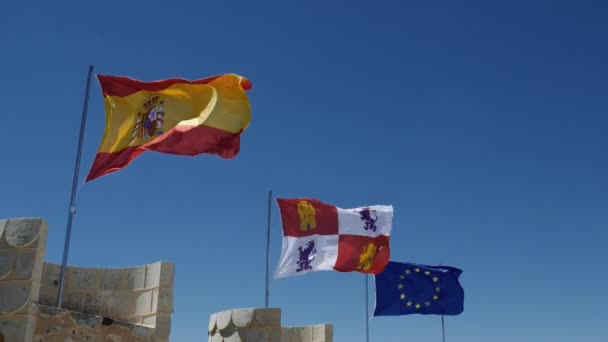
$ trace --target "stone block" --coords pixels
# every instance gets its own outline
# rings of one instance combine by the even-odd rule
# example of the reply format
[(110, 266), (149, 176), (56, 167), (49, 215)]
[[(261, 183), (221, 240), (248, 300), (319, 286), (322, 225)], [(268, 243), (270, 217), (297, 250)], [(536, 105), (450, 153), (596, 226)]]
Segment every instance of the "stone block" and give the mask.
[(38, 298), (38, 302), (43, 305), (54, 306), (58, 305), (57, 304), (58, 288), (56, 287), (41, 287), (40, 290)]
[[(136, 326), (133, 329), (133, 333), (131, 334), (135, 337), (151, 337), (152, 335), (152, 330), (149, 328), (141, 326)], [(146, 341), (151, 341), (151, 339), (146, 339)], [(159, 341), (158, 339), (155, 341)]]
[(156, 319), (155, 332), (155, 336), (159, 337), (160, 338), (168, 338), (170, 334), (171, 328), (171, 322), (170, 317), (167, 316), (157, 315)]
[(292, 341), (300, 342), (298, 341), (293, 339), (293, 332), (291, 328), (280, 328), (281, 337), (279, 341), (282, 342), (294, 342)]
[(173, 313), (173, 293), (170, 289), (164, 288), (159, 289), (154, 292), (158, 294), (157, 297), (157, 305), (156, 309), (158, 312), (169, 313)]
[(94, 315), (90, 315), (77, 312), (70, 312), (70, 316), (73, 322), (78, 326), (82, 328), (94, 328), (98, 326), (102, 323), (102, 317)]
[(153, 290), (146, 290), (135, 294), (135, 313), (140, 314), (147, 314), (152, 312), (152, 300)]
[(114, 291), (121, 290), (123, 285), (123, 269), (99, 269), (99, 285), (98, 289), (105, 291)]
[(91, 315), (108, 316), (110, 315), (110, 306), (111, 294), (108, 292), (84, 292), (83, 312)]
[(0, 279), (8, 278), (11, 274), (17, 258), (17, 254), (15, 253), (13, 249), (0, 249)]
[(308, 326), (306, 327), (295, 327), (291, 328), (292, 332), (292, 339), (293, 341), (304, 342), (312, 342), (313, 340), (313, 331), (312, 327)]
[(34, 335), (35, 315), (20, 315), (20, 317), (12, 317), (0, 316), (0, 331), (4, 337), (4, 341), (8, 342), (33, 341)]
[(142, 318), (142, 324), (146, 326), (153, 327), (156, 325), (156, 314), (152, 314), (154, 315), (144, 316)]
[(56, 264), (44, 263), (42, 278), (41, 283), (43, 287), (58, 287), (60, 276), (61, 266)]
[(118, 315), (115, 317), (123, 319), (133, 314), (134, 312), (134, 305), (133, 294), (130, 292), (125, 292), (123, 293), (113, 293), (110, 302), (110, 310), (113, 315)]
[(152, 290), (152, 310), (155, 312), (159, 311), (158, 310), (158, 306), (159, 288), (156, 288)]
[(251, 326), (253, 322), (254, 318), (254, 309), (236, 309), (232, 311), (232, 321), (237, 328), (243, 328)]
[(121, 318), (122, 321), (134, 324), (142, 324), (142, 316), (135, 315), (131, 315), (126, 317)]
[(44, 263), (44, 259), (46, 251), (46, 243), (48, 235), (46, 227), (46, 223), (47, 222), (43, 221), (43, 225), (44, 227), (40, 234), (38, 239), (35, 257), (36, 261), (33, 268), (31, 277), (34, 282), (40, 283), (42, 278), (43, 269)]
[(15, 273), (14, 278), (25, 279), (31, 279), (32, 277), (35, 264), (36, 260), (36, 250), (24, 250), (17, 255), (15, 263)]
[[(270, 328), (268, 329), (270, 340), (270, 341), (275, 342), (279, 342), (283, 341), (282, 338), (282, 328)], [(289, 342), (289, 340), (286, 341)]]
[(7, 220), (0, 220), (0, 241), (4, 233), (7, 222)]
[(160, 342), (164, 339), (154, 339), (154, 329), (135, 324), (117, 320), (112, 321), (98, 316), (81, 313), (55, 308), (41, 306), (37, 316), (36, 329), (37, 342), (48, 341), (66, 342), (68, 341), (109, 342), (108, 338), (113, 336), (114, 340), (119, 337), (121, 342)]
[(42, 225), (46, 226), (46, 222), (44, 222), (39, 218), (20, 218), (16, 219), (11, 219), (7, 220), (4, 232), (6, 241), (11, 247), (20, 248), (27, 247), (34, 244), (37, 240), (40, 234), (41, 230), (47, 228)]
[(281, 327), (281, 312), (280, 308), (256, 308), (254, 314), (256, 326), (261, 327)]
[(64, 290), (62, 301), (62, 307), (69, 310), (80, 312), (82, 311), (82, 293), (76, 291)]
[(41, 305), (39, 306), (39, 310), (38, 312), (44, 317), (48, 317), (46, 316), (57, 318), (65, 316), (70, 312), (68, 310), (62, 309), (52, 306), (47, 306)]
[(318, 324), (320, 325), (315, 325), (311, 327), (312, 329), (312, 338), (313, 342), (322, 342), (333, 341), (333, 326), (330, 324)]
[(145, 287), (146, 271), (146, 266), (141, 266), (143, 267), (139, 267), (126, 269), (126, 289), (129, 290), (138, 289), (142, 289)]
[(167, 287), (172, 288), (174, 283), (175, 270), (175, 266), (173, 263), (165, 262), (161, 262), (160, 284), (161, 287)]
[(248, 328), (250, 329), (246, 329), (245, 337), (245, 341), (250, 342), (270, 342), (269, 335), (267, 330), (263, 328)]
[(223, 336), (224, 338), (224, 342), (246, 342), (245, 337), (243, 332), (237, 330), (233, 330), (229, 335), (224, 334)]
[(210, 317), (209, 321), (208, 330), (209, 335), (213, 335), (217, 329), (217, 324), (216, 326), (217, 320), (217, 314), (215, 313), (213, 313)]
[(212, 336), (211, 339), (212, 342), (223, 342), (224, 339), (222, 335), (221, 336), (219, 332), (218, 332)]
[(161, 262), (155, 262), (157, 263), (150, 264), (145, 266), (146, 268), (145, 287), (148, 288), (158, 287), (160, 285), (161, 269)]
[(232, 311), (233, 310), (226, 310), (216, 314), (217, 322), (217, 327), (219, 330), (223, 330), (229, 327), (231, 323)]
[(21, 282), (17, 283), (0, 283), (0, 313), (11, 313), (19, 311), (23, 307), (28, 303), (30, 299), (31, 285), (25, 282)]
[(97, 276), (97, 269), (91, 268), (69, 267), (68, 270), (69, 270), (70, 278), (69, 288), (73, 289), (86, 290), (96, 290), (98, 277)]

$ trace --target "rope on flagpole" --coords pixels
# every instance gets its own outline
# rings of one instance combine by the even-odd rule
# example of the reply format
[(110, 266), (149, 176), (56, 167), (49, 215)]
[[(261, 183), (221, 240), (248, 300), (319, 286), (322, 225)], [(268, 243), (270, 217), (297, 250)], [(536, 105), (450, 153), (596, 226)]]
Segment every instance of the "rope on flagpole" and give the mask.
[(78, 187), (79, 174), (83, 143), (85, 131), (89, 100), (90, 86), (93, 70), (93, 65), (89, 65), (87, 80), (85, 91), (79, 138), (74, 169), (71, 194), (68, 215), (62, 262), (59, 282), (58, 287), (57, 307), (62, 308), (62, 302), (65, 274), (69, 250), (73, 218), (76, 212), (76, 198)]
[(265, 307), (268, 308), (269, 306), (269, 261), (270, 247), (271, 225), (271, 220), (272, 194), (272, 190), (269, 190), (268, 195), (267, 221), (267, 229), (266, 252), (266, 261), (265, 284)]

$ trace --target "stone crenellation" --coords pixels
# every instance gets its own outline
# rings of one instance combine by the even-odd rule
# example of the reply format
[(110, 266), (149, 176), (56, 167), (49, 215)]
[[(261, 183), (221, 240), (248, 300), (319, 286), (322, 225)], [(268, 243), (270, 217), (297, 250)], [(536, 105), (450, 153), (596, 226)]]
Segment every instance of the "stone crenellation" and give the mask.
[(299, 327), (282, 327), (281, 322), (281, 312), (280, 308), (247, 308), (222, 311), (211, 315), (208, 328), (209, 342), (333, 342), (333, 326), (330, 324), (323, 324)]
[(57, 300), (60, 266), (43, 262), (45, 252), (48, 227), (46, 221), (39, 218), (21, 218), (0, 221), (0, 341), (18, 342), (23, 341), (49, 342), (78, 341), (101, 341), (105, 342), (142, 341), (165, 342), (169, 340), (173, 307), (174, 264), (166, 262), (158, 262), (138, 267), (124, 268), (101, 268), (67, 267), (62, 309), (56, 308)]
[(47, 235), (47, 224), (44, 220), (37, 218), (30, 219), (16, 219), (0, 221), (0, 336), (6, 341), (33, 341), (36, 322), (38, 296), (40, 287)]
[[(44, 263), (48, 226), (45, 220), (37, 218), (0, 219), (0, 342), (168, 342), (171, 330), (171, 315), (173, 311), (173, 289), (175, 273), (175, 264), (162, 261), (138, 267), (122, 268), (92, 268), (67, 266), (62, 308), (56, 308), (60, 273), (60, 265)], [(253, 308), (222, 311), (212, 315), (209, 321), (208, 340), (214, 342), (333, 342), (333, 325), (326, 324), (298, 327), (282, 327), (281, 322), (281, 310), (277, 308)]]
[[(66, 268), (66, 279), (62, 307), (77, 312), (108, 317), (119, 320), (156, 328), (157, 338), (168, 339), (170, 328), (170, 316), (173, 311), (173, 297), (174, 267), (172, 263), (158, 262), (139, 267), (117, 269), (70, 267)], [(57, 303), (58, 284), (60, 269), (60, 265), (50, 264), (44, 264), (39, 300), (40, 304), (53, 306)]]

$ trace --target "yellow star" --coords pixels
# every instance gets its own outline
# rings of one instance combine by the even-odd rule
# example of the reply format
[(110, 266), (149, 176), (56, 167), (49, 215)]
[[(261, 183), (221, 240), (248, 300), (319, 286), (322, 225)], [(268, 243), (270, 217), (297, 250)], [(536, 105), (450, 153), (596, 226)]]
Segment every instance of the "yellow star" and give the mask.
[(437, 287), (435, 288), (436, 292), (440, 292), (440, 287)]
[(439, 298), (437, 295), (434, 295), (433, 298), (436, 302)]
[(416, 309), (420, 309), (421, 307), (421, 305), (420, 304), (416, 304), (415, 307)]
[(406, 296), (404, 295), (406, 294), (401, 294), (400, 296), (401, 300), (404, 300)]
[(412, 302), (410, 301), (409, 301), (406, 303), (407, 307), (411, 307), (412, 306)]
[(402, 279), (402, 280), (406, 278), (404, 277), (406, 276), (400, 275), (400, 279)]
[(417, 272), (420, 272), (420, 270), (421, 269), (417, 268), (416, 267), (415, 272), (419, 273)]
[(401, 289), (403, 288), (403, 285), (402, 284), (398, 284), (398, 288)]
[(410, 274), (410, 270), (408, 268), (405, 272), (406, 274)]
[(424, 274), (428, 276), (431, 274), (429, 273), (431, 272), (427, 271), (423, 273), (426, 273)]
[(425, 302), (425, 306), (429, 307), (431, 304), (430, 302)]
[(438, 277), (434, 277), (432, 278), (433, 282), (438, 282)]

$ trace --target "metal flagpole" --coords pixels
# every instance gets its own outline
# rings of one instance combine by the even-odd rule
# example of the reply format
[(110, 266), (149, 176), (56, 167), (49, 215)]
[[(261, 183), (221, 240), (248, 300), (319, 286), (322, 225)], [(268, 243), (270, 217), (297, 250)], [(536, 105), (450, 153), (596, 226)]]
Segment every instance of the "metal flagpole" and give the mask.
[(365, 300), (365, 304), (366, 308), (365, 312), (366, 318), (365, 320), (366, 324), (366, 342), (369, 342), (369, 300), (368, 281), (368, 276), (369, 275), (365, 274), (365, 293), (366, 291)]
[[(441, 315), (442, 334), (442, 342), (445, 342), (445, 328), (444, 319), (444, 315)], [(439, 266), (442, 266), (442, 264), (439, 264)]]
[(445, 328), (444, 319), (444, 315), (441, 315), (442, 330), (442, 334), (443, 342), (445, 342)]
[(61, 270), (60, 274), (58, 294), (57, 307), (61, 308), (62, 303), (63, 291), (69, 248), (71, 233), (73, 218), (76, 212), (76, 195), (78, 182), (82, 148), (85, 131), (90, 89), (90, 84), (93, 72), (93, 65), (89, 65), (88, 74), (84, 99), (79, 138), (73, 177), (72, 188), (68, 216), (66, 232), (63, 255)]
[(268, 308), (269, 306), (269, 261), (270, 247), (271, 225), (271, 220), (272, 194), (272, 190), (269, 190), (268, 195), (267, 221), (267, 230), (266, 253), (266, 262), (265, 285), (265, 307)]

